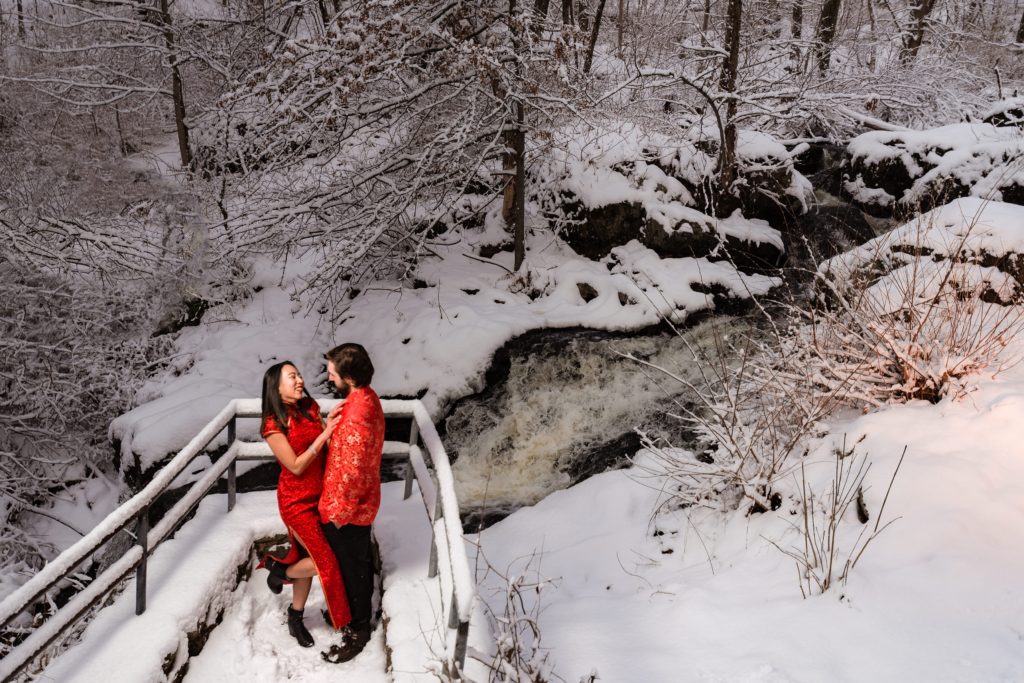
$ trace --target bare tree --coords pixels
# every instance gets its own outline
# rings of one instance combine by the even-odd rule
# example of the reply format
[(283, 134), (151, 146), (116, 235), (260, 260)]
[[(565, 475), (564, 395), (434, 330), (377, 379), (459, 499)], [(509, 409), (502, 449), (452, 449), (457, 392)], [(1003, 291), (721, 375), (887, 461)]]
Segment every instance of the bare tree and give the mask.
[(936, 4), (936, 0), (916, 0), (911, 9), (911, 27), (908, 33), (904, 34), (900, 58), (905, 63), (910, 63), (914, 61), (922, 44), (929, 16)]
[(724, 134), (721, 142), (719, 188), (721, 193), (725, 194), (729, 192), (736, 177), (736, 122), (737, 104), (736, 95), (743, 13), (742, 0), (728, 0), (725, 35), (726, 43), (726, 55), (724, 59), (719, 85), (726, 98)]
[(821, 11), (813, 51), (819, 72), (823, 74), (828, 71), (831, 59), (832, 44), (837, 32), (837, 28), (840, 10), (841, 0), (824, 0)]

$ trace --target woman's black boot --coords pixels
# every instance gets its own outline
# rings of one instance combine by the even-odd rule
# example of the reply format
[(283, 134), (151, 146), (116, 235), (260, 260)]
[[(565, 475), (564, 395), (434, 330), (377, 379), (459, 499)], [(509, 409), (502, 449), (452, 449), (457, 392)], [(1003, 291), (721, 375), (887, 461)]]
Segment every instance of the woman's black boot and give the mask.
[(264, 567), (269, 570), (267, 580), (267, 584), (272, 593), (277, 594), (281, 594), (283, 585), (287, 578), (286, 573), (288, 566), (273, 558), (268, 556), (265, 561)]
[(311, 635), (304, 625), (303, 620), (303, 610), (295, 610), (289, 606), (288, 609), (288, 626), (289, 632), (297, 641), (300, 646), (305, 647), (310, 647), (314, 645), (314, 641)]

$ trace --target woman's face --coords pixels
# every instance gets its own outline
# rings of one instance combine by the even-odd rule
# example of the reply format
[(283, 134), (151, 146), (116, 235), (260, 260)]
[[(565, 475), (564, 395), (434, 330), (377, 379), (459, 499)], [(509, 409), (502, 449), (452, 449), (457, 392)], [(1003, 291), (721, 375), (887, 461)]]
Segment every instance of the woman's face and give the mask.
[(303, 396), (304, 382), (302, 377), (297, 368), (291, 365), (285, 365), (282, 369), (278, 387), (279, 393), (283, 402), (289, 404), (297, 403)]

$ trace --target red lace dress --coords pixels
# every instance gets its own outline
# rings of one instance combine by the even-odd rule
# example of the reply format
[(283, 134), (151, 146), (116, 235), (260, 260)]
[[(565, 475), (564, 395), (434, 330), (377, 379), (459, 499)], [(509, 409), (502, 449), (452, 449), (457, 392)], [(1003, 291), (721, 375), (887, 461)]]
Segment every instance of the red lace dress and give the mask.
[[(296, 563), (302, 556), (300, 544), (312, 559), (316, 567), (333, 624), (338, 630), (350, 622), (351, 616), (345, 588), (336, 558), (323, 533), (320, 523), (318, 507), (323, 487), (324, 454), (313, 460), (301, 475), (295, 475), (282, 466), (277, 489), (277, 497), (281, 517), (287, 528), (291, 545), (288, 554), (279, 561), (288, 565)], [(289, 407), (287, 440), (294, 452), (299, 455), (313, 443), (322, 430), (319, 406), (313, 399), (306, 399), (297, 408)], [(263, 437), (283, 432), (273, 416), (268, 416), (261, 431)]]

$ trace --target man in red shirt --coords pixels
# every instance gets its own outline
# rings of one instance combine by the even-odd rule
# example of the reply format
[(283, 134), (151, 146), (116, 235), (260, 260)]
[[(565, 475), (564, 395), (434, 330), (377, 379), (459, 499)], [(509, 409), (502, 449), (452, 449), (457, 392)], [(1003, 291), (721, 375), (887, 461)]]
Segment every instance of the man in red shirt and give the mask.
[(384, 440), (384, 416), (379, 398), (370, 385), (374, 370), (367, 352), (361, 345), (349, 343), (333, 348), (325, 355), (329, 378), (345, 403), (334, 411), (340, 412), (340, 418), (328, 443), (328, 454), (325, 466), (323, 491), (319, 504), (319, 513), (326, 538), (338, 559), (353, 619), (343, 632), (342, 643), (321, 654), (326, 661), (341, 662), (351, 660), (364, 648), (370, 637), (371, 606), (374, 581), (371, 548), (371, 526), (380, 506), (380, 466)]

